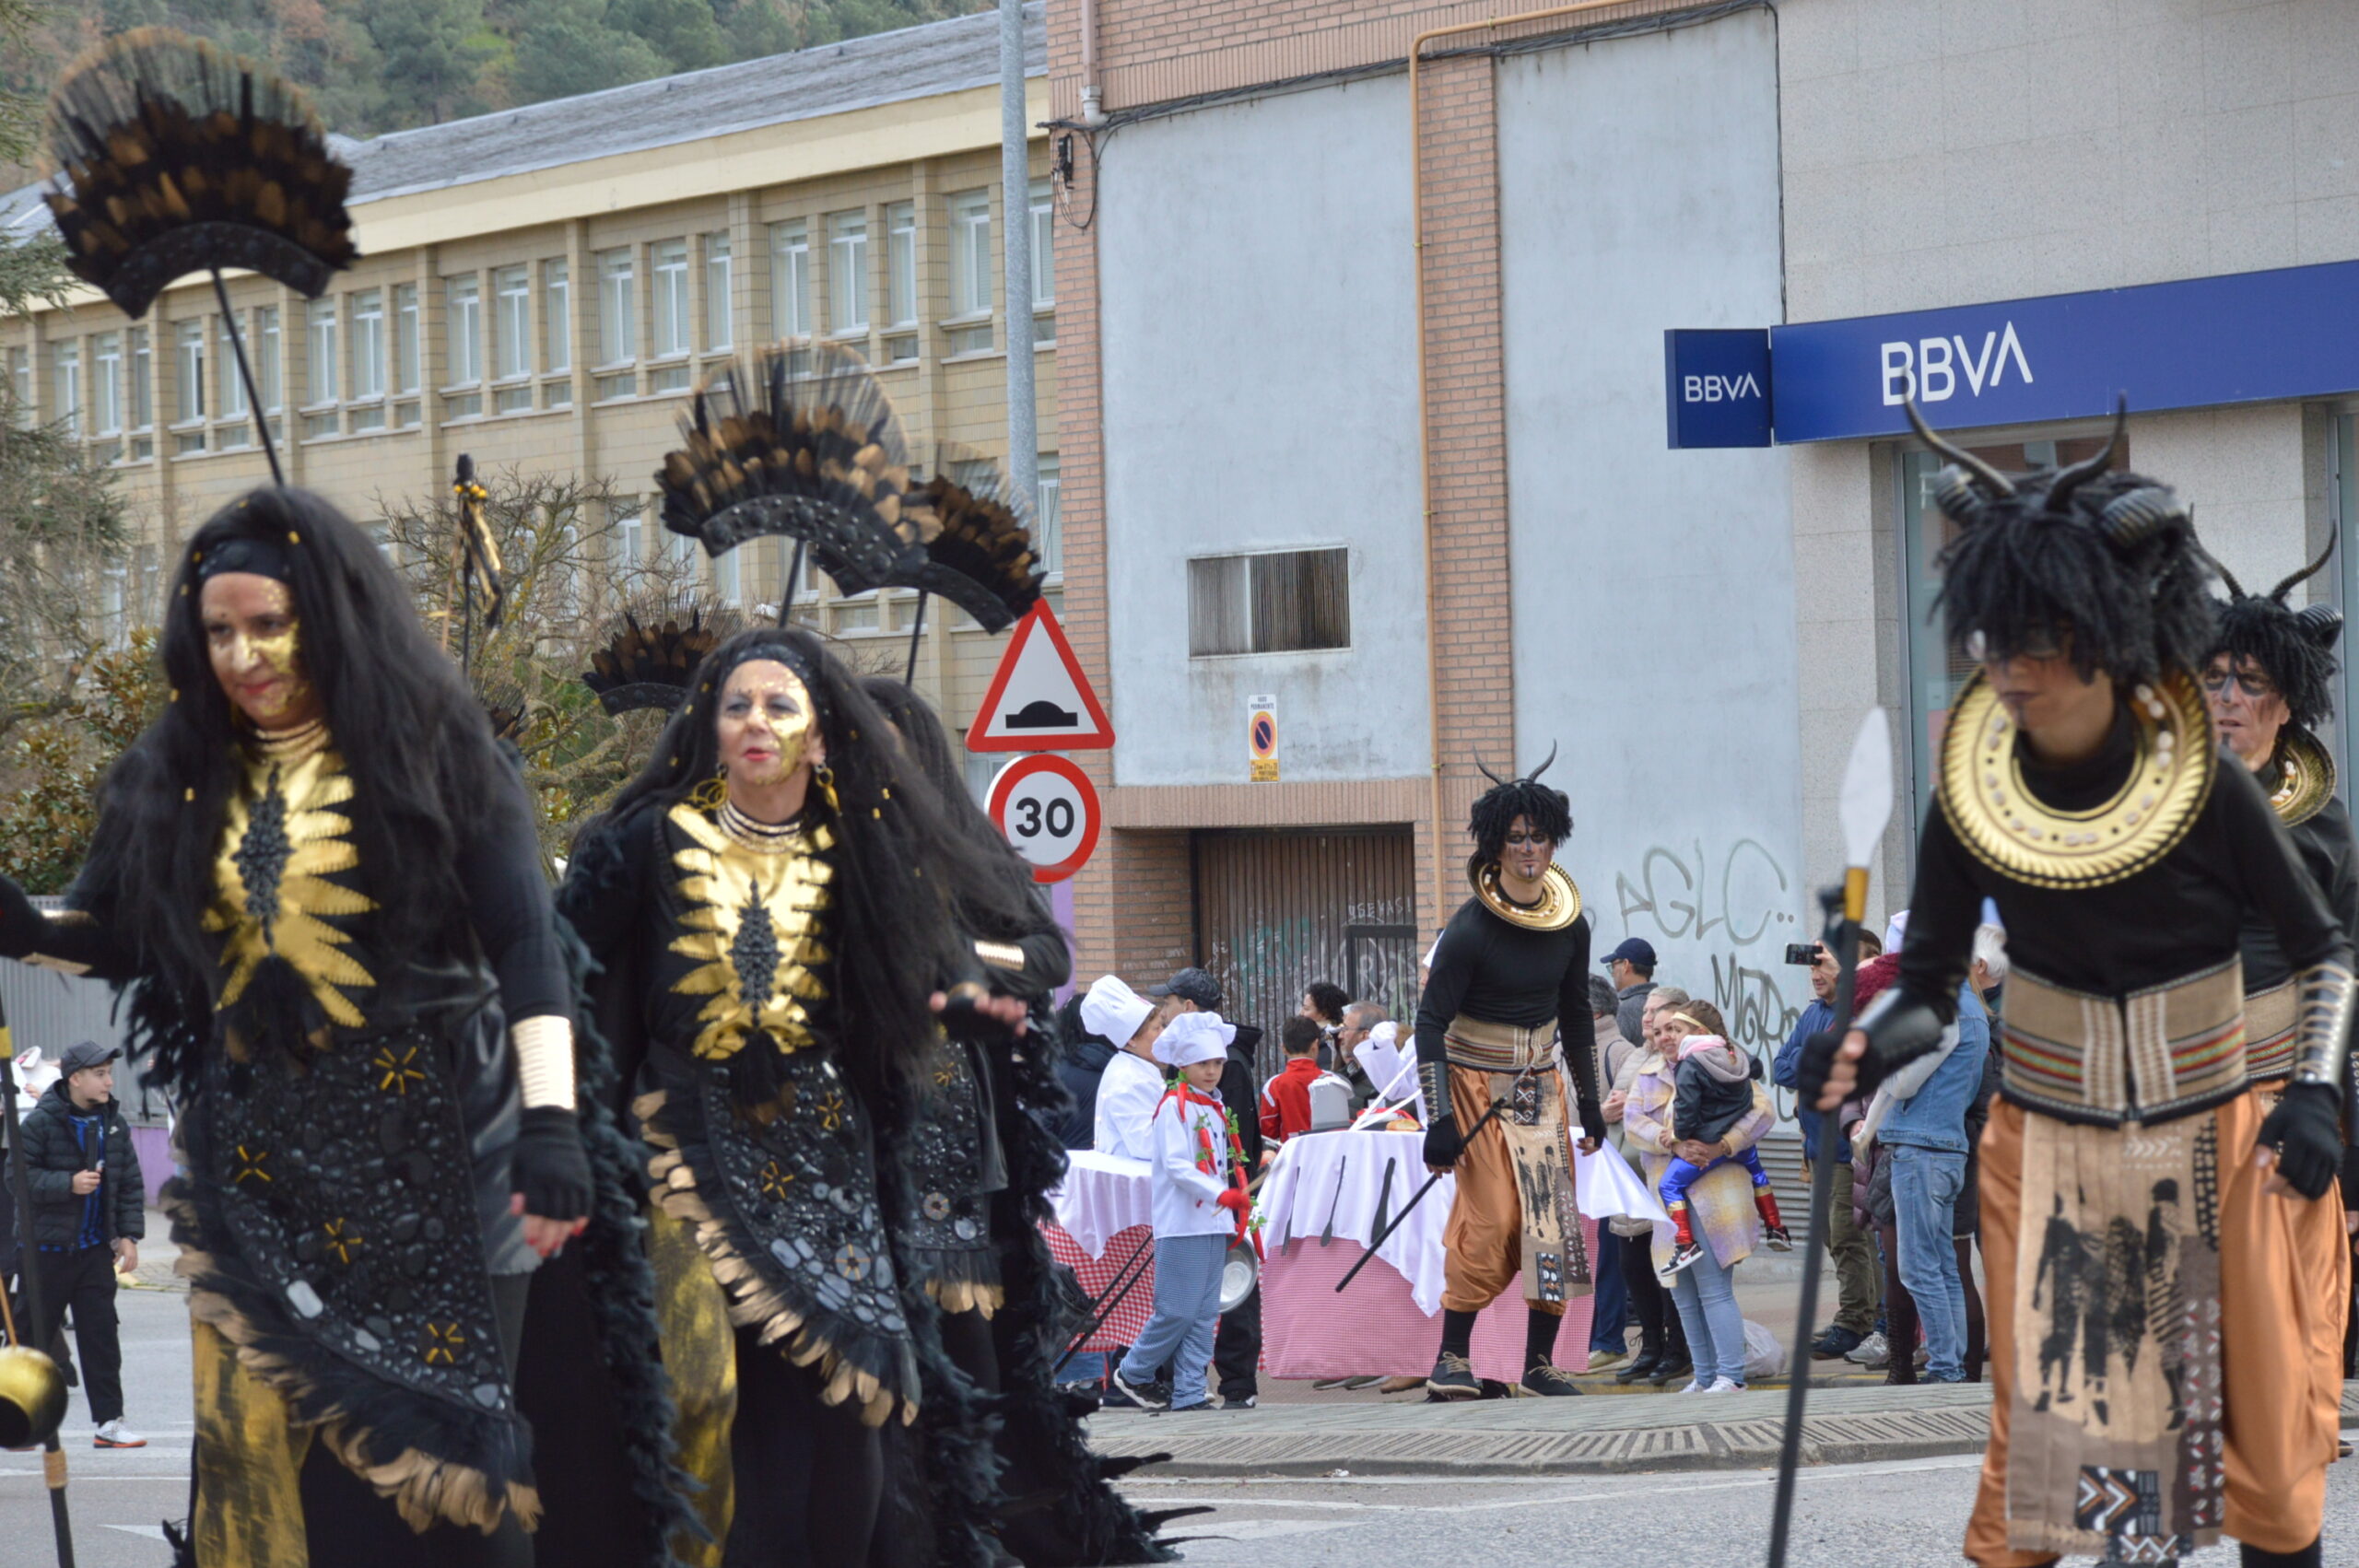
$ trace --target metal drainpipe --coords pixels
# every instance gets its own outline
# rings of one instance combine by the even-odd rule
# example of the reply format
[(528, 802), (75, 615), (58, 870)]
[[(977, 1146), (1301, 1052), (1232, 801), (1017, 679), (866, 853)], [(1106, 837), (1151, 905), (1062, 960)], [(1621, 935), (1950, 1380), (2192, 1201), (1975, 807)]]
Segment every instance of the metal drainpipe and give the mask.
[[(1439, 627), (1436, 603), (1436, 556), (1428, 396), (1426, 293), (1423, 256), (1425, 244), (1420, 66), (1425, 50), (1431, 40), (1568, 16), (1629, 2), (1625, 0), (1578, 0), (1571, 4), (1431, 29), (1414, 36), (1408, 58), (1412, 129), (1413, 230), (1420, 483), (1426, 584), (1428, 703), (1431, 748), (1430, 806), (1438, 912), (1447, 914), (1449, 895), (1442, 782), (1443, 761), (1439, 696)], [(1084, 122), (1088, 121), (1094, 90), (1093, 0), (1083, 0)]]
[(1081, 73), (1082, 76), (1080, 125), (1096, 129), (1104, 123), (1101, 89), (1097, 73), (1096, 23), (1097, 0), (1081, 0)]

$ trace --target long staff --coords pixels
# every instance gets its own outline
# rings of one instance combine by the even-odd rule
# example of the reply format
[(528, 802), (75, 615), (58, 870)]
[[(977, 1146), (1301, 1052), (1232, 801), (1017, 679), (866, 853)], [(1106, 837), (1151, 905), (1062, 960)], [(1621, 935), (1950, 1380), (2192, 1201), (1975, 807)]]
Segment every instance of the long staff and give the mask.
[[(1340, 1293), (1376, 1256), (1383, 1244), (1405, 1221), (1408, 1215), (1448, 1172), (1434, 1172), (1390, 1223), (1371, 1239), (1363, 1254), (1333, 1289)], [(1461, 1150), (1472, 1145), (1475, 1137), (1488, 1123), (1498, 1116), (1507, 1104), (1507, 1096), (1495, 1096), (1485, 1112), (1468, 1130), (1461, 1142)]]
[[(1868, 888), (1868, 866), (1894, 806), (1889, 723), (1880, 708), (1870, 711), (1857, 734), (1844, 777), (1839, 812), (1848, 853), (1844, 884), (1822, 893), (1825, 919), (1823, 939), (1837, 957), (1838, 968), (1833, 1032), (1838, 1043), (1849, 1031), (1853, 1017), (1859, 938)], [(1817, 1310), (1825, 1236), (1830, 1223), (1837, 1158), (1833, 1137), (1840, 1135), (1829, 1117), (1822, 1123), (1821, 1142), (1813, 1173), (1810, 1214), (1784, 1433), (1781, 1445), (1768, 1559), (1769, 1568), (1784, 1568), (1811, 1368), (1810, 1340)]]
[[(5, 1120), (14, 1195), (18, 1208), (21, 1285), (26, 1314), (35, 1327), (45, 1323), (33, 1240), (33, 1214), (28, 1169), (22, 1144), (18, 1107), (12, 1037), (6, 1020), (5, 1007), (0, 1007), (0, 1104), (5, 1104)], [(66, 1492), (67, 1469), (58, 1429), (53, 1424), (44, 1438), (43, 1475), (49, 1491), (56, 1559), (60, 1568), (75, 1568), (76, 1562)], [(18, 1333), (12, 1318), (8, 1326), (11, 1343), (33, 1350)]]

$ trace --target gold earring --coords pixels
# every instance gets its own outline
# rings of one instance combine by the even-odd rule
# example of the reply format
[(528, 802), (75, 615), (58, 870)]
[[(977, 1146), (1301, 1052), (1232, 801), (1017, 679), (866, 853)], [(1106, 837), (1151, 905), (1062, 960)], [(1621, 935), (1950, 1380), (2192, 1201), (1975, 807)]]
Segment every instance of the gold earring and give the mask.
[(834, 783), (834, 775), (831, 767), (824, 763), (814, 767), (813, 776), (831, 812), (840, 814), (840, 807)]
[(691, 803), (703, 810), (717, 811), (727, 800), (727, 778), (725, 768), (697, 786), (690, 795)]

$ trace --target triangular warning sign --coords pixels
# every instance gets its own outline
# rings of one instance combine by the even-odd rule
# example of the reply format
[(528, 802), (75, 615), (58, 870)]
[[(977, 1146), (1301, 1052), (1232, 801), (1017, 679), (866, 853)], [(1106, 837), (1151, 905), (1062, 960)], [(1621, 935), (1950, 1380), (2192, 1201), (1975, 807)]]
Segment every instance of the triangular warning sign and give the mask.
[(1110, 748), (1116, 741), (1111, 726), (1046, 600), (1037, 601), (1016, 626), (967, 737), (968, 748), (976, 752), (1027, 752)]

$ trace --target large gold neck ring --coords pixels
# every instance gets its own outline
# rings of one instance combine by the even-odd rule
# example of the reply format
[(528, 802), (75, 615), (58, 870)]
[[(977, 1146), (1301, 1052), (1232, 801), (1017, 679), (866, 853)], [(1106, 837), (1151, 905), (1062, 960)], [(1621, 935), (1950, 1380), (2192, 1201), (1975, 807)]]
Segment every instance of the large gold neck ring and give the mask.
[(1542, 874), (1542, 897), (1532, 906), (1519, 905), (1506, 898), (1499, 888), (1496, 865), (1485, 867), (1471, 878), (1475, 895), (1491, 912), (1517, 926), (1540, 930), (1561, 930), (1570, 926), (1582, 913), (1582, 901), (1577, 886), (1562, 867), (1552, 862)]

